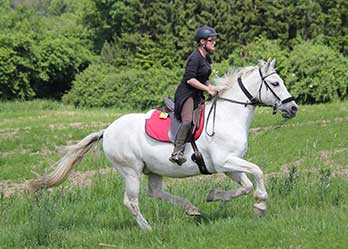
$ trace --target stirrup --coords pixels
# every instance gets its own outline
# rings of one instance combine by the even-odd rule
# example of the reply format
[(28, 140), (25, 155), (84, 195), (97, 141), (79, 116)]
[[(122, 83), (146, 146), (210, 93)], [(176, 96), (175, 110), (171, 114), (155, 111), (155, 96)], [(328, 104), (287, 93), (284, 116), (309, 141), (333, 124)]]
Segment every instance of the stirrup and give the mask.
[(169, 157), (169, 161), (173, 162), (171, 163), (176, 163), (180, 166), (186, 162), (187, 161), (185, 157), (184, 158), (184, 153), (180, 151), (174, 153)]

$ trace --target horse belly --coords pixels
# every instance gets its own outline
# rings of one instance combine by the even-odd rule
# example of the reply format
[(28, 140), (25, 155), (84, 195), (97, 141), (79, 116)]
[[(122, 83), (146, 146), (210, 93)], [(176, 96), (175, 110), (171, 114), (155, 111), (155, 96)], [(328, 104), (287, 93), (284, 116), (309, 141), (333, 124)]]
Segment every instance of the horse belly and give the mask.
[(197, 166), (190, 158), (193, 152), (188, 143), (185, 151), (185, 155), (187, 159), (187, 162), (180, 166), (176, 164), (169, 161), (169, 158), (172, 152), (173, 148), (173, 144), (160, 142), (154, 140), (148, 137), (145, 137), (145, 142), (142, 147), (143, 151), (143, 159), (146, 166), (144, 173), (149, 172), (163, 176), (180, 178), (192, 176), (200, 174), (199, 170)]
[(123, 168), (128, 167), (135, 169), (138, 173), (143, 172), (149, 172), (163, 176), (174, 177), (185, 177), (195, 175), (200, 173), (196, 165), (189, 158), (192, 153), (192, 149), (187, 146), (186, 155), (188, 159), (188, 162), (181, 166), (171, 163), (168, 159), (173, 149), (173, 145), (169, 143), (159, 142), (154, 140), (146, 135), (144, 128), (147, 114), (128, 114), (116, 120), (105, 130), (103, 140), (103, 148), (107, 157), (118, 171), (122, 172)]

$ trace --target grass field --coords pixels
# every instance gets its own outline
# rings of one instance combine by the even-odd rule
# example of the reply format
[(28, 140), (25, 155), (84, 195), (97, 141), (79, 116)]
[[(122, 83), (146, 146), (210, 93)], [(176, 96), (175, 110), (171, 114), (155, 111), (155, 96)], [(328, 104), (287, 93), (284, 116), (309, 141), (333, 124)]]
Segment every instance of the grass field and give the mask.
[[(260, 166), (266, 174), (266, 185), (269, 195), (269, 210), (265, 217), (259, 218), (254, 215), (252, 194), (226, 203), (206, 203), (205, 198), (211, 188), (231, 189), (237, 186), (222, 175), (207, 176), (185, 179), (165, 179), (168, 192), (188, 198), (200, 209), (203, 215), (199, 218), (189, 217), (179, 208), (146, 196), (147, 178), (143, 178), (140, 203), (143, 213), (153, 228), (152, 233), (140, 231), (134, 220), (123, 205), (123, 181), (117, 173), (96, 173), (92, 178), (92, 183), (77, 187), (70, 181), (51, 191), (44, 190), (36, 193), (20, 192), (6, 197), (4, 189), (12, 184), (34, 177), (36, 172), (40, 174), (60, 156), (56, 149), (62, 146), (75, 143), (88, 134), (103, 128), (125, 112), (115, 109), (78, 109), (55, 102), (43, 101), (17, 103), (0, 103), (0, 198), (0, 248), (302, 248), (347, 248), (348, 244), (348, 102), (309, 106), (300, 106), (298, 117), (285, 123), (279, 116), (271, 116), (271, 109), (261, 108), (257, 110), (250, 132), (249, 150), (246, 158)], [(111, 167), (102, 153), (91, 153), (82, 162), (76, 170), (90, 172)]]

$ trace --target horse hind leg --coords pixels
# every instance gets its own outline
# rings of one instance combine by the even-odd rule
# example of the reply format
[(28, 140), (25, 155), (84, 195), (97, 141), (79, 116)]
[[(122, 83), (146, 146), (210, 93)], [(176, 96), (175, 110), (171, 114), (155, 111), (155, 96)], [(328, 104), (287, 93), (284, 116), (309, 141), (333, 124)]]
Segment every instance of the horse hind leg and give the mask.
[(199, 216), (200, 214), (199, 210), (192, 203), (186, 199), (181, 197), (175, 196), (169, 193), (164, 191), (163, 180), (162, 176), (157, 175), (153, 174), (149, 174), (148, 179), (149, 179), (148, 184), (148, 195), (152, 197), (172, 203), (172, 204), (181, 206), (186, 212), (189, 215), (195, 216)]
[(137, 223), (142, 229), (151, 231), (151, 228), (146, 219), (142, 215), (139, 207), (139, 203), (138, 199), (140, 190), (140, 177), (135, 170), (131, 170), (128, 168), (127, 170), (122, 172), (125, 180), (125, 185), (124, 204), (129, 210), (134, 217)]
[(246, 194), (250, 193), (253, 187), (252, 183), (249, 179), (245, 173), (235, 172), (226, 172), (225, 174), (229, 177), (234, 181), (240, 184), (240, 186), (238, 189), (234, 190), (227, 191), (223, 190), (213, 189), (208, 193), (207, 200), (208, 202), (215, 201), (228, 201), (230, 200)]

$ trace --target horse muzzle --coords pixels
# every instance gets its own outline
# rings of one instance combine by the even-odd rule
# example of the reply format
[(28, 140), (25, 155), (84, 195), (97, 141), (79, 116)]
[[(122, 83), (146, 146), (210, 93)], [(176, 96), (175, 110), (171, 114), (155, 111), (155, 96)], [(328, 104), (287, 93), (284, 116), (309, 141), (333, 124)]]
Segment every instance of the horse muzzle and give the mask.
[(298, 110), (298, 107), (294, 100), (290, 102), (283, 104), (281, 104), (278, 108), (279, 112), (280, 111), (283, 118), (287, 118), (288, 119), (293, 118), (295, 117)]

